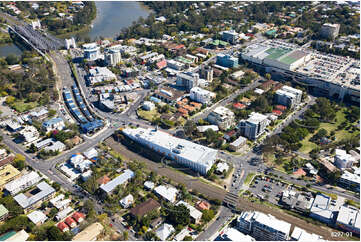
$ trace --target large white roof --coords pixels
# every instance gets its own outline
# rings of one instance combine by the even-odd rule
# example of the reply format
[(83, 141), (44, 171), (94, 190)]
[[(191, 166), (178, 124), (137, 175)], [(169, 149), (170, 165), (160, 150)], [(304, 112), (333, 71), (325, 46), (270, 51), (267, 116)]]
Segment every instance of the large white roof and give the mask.
[(164, 185), (160, 185), (154, 189), (155, 192), (167, 200), (171, 202), (175, 202), (178, 191), (175, 187), (169, 185), (165, 186)]
[(340, 223), (355, 227), (356, 228), (360, 229), (360, 214), (359, 210), (353, 207), (341, 206), (339, 212), (337, 219), (337, 223)]
[(295, 227), (292, 233), (291, 238), (298, 241), (324, 241), (321, 236), (317, 235), (318, 234), (309, 233), (302, 229), (296, 226)]
[[(25, 186), (28, 184), (31, 185), (41, 180), (41, 178), (38, 174), (37, 172), (33, 171), (17, 179), (10, 182), (5, 185), (5, 189), (10, 192), (11, 192), (18, 189), (20, 187)], [(25, 190), (26, 187), (24, 187)]]
[(149, 128), (149, 129), (140, 128), (134, 129), (127, 128), (122, 131), (127, 135), (131, 137), (135, 137), (137, 139), (142, 139), (167, 149), (171, 151), (175, 155), (191, 161), (197, 163), (202, 164), (206, 166), (211, 166), (214, 162), (217, 156), (218, 151), (217, 150), (200, 145), (187, 140), (174, 137), (165, 132)]
[(134, 172), (128, 169), (126, 170), (125, 170), (123, 174), (120, 175), (111, 181), (107, 183), (100, 186), (101, 189), (107, 193), (111, 192), (116, 186), (121, 185), (133, 177), (134, 177)]
[(36, 210), (26, 216), (35, 224), (39, 223), (40, 222), (42, 223), (46, 221), (47, 220), (47, 216), (45, 214), (38, 210)]
[(274, 229), (278, 231), (282, 232), (287, 235), (289, 234), (291, 226), (291, 224), (281, 220), (276, 219), (274, 216), (268, 214), (268, 215), (259, 212), (255, 212), (253, 218), (259, 223)]

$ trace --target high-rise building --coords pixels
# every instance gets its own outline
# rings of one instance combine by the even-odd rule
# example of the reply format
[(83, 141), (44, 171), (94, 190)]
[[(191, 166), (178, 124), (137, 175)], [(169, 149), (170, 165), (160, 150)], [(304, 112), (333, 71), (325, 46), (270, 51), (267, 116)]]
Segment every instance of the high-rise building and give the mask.
[(183, 87), (187, 90), (189, 90), (193, 88), (193, 87), (197, 87), (199, 82), (199, 74), (197, 73), (188, 72), (184, 72), (182, 73), (178, 73), (177, 76), (176, 82), (177, 86)]
[(120, 49), (116, 48), (109, 47), (111, 48), (107, 48), (104, 53), (104, 58), (107, 65), (115, 66), (121, 62), (121, 53)]
[(95, 43), (91, 43), (87, 44), (84, 44), (83, 47), (84, 54), (84, 58), (90, 61), (92, 61), (97, 60), (100, 56), (100, 50), (99, 46)]
[(232, 44), (233, 44), (237, 41), (239, 34), (233, 30), (229, 30), (231, 31), (224, 31), (222, 34), (222, 40), (223, 40)]
[(213, 68), (207, 65), (208, 66), (203, 65), (200, 69), (200, 77), (204, 79), (209, 82), (211, 82), (213, 79)]
[(270, 121), (266, 118), (268, 117), (262, 114), (253, 112), (247, 120), (241, 120), (238, 126), (240, 130), (242, 135), (248, 138), (253, 140), (260, 136), (265, 130)]

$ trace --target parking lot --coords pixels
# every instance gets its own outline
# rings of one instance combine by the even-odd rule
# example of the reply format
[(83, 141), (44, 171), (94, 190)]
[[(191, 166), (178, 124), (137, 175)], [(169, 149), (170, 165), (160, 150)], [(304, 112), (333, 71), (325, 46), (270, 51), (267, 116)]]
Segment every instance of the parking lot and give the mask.
[(249, 191), (251, 192), (259, 198), (261, 199), (265, 199), (274, 204), (277, 204), (282, 192), (287, 189), (291, 189), (288, 184), (283, 183), (275, 180), (271, 178), (264, 177), (264, 178), (257, 176), (253, 181), (250, 187), (249, 186)]

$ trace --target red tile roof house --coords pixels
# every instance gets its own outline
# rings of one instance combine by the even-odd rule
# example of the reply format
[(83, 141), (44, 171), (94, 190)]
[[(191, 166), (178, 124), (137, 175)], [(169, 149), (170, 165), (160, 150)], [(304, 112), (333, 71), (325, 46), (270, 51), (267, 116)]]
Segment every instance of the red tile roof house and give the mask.
[(69, 227), (63, 222), (59, 222), (61, 223), (58, 223), (57, 227), (63, 232), (65, 232), (69, 231)]
[(244, 109), (246, 106), (244, 104), (240, 103), (234, 103), (233, 106), (234, 108), (239, 109)]
[(277, 105), (276, 104), (275, 109), (282, 111), (284, 111), (288, 108), (286, 106), (282, 105)]
[(196, 204), (196, 208), (200, 209), (201, 210), (209, 210), (210, 208), (210, 204), (208, 202), (204, 201), (198, 201)]
[(276, 115), (277, 116), (283, 115), (282, 114), (282, 112), (278, 110), (273, 110), (272, 113)]
[(85, 217), (85, 214), (79, 212), (75, 212), (72, 216), (73, 220), (74, 218), (77, 223), (82, 223), (80, 222), (84, 221)]
[(297, 171), (293, 172), (293, 175), (297, 177), (306, 176), (306, 172), (301, 168), (300, 167)]
[(156, 64), (158, 69), (162, 69), (166, 67), (167, 65), (167, 64), (166, 60), (163, 60), (161, 61)]
[(76, 222), (71, 217), (67, 217), (65, 220), (65, 222), (68, 226), (72, 228), (76, 227)]

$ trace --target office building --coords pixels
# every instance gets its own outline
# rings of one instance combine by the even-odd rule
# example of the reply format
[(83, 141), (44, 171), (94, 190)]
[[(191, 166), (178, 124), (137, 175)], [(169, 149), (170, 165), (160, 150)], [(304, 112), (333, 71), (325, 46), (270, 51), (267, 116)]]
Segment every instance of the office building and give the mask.
[(11, 164), (7, 164), (5, 165), (0, 167), (0, 189), (2, 190), (6, 184), (20, 177), (21, 173), (12, 165)]
[(100, 50), (99, 46), (95, 43), (88, 43), (90, 44), (85, 44), (81, 47), (83, 47), (84, 55), (84, 59), (85, 59), (89, 61), (94, 61), (100, 58)]
[(223, 31), (222, 36), (222, 40), (227, 42), (231, 44), (235, 44), (238, 39), (239, 35), (236, 31), (232, 30), (228, 30), (230, 31)]
[(113, 48), (113, 46), (106, 49), (105, 49), (104, 53), (104, 57), (105, 63), (109, 66), (115, 66), (120, 63), (122, 59), (121, 54), (121, 53), (120, 49), (115, 46)]
[(222, 106), (220, 106), (216, 108), (208, 115), (207, 119), (209, 123), (216, 125), (218, 125), (220, 129), (226, 130), (230, 128), (234, 123), (234, 119), (235, 117), (233, 112), (227, 108)]
[(321, 37), (328, 39), (334, 39), (338, 36), (340, 28), (340, 24), (336, 24), (326, 23), (322, 25), (320, 32)]
[(160, 131), (156, 129), (148, 129), (138, 128), (136, 129), (123, 129), (123, 133), (128, 137), (133, 140), (173, 160), (178, 163), (183, 165), (203, 175), (211, 168), (217, 158), (218, 151), (201, 145), (196, 144), (187, 140), (182, 139), (172, 136), (167, 133)]
[(247, 140), (245, 137), (239, 136), (238, 138), (231, 143), (230, 143), (229, 147), (232, 151), (236, 151), (242, 147), (246, 144)]
[(212, 99), (216, 97), (216, 94), (207, 90), (203, 89), (199, 87), (193, 87), (190, 91), (190, 99), (197, 102), (204, 104), (208, 104), (211, 103)]
[(6, 184), (4, 187), (11, 195), (14, 195), (23, 190), (34, 185), (40, 181), (41, 179), (37, 172), (33, 171), (16, 179)]
[(241, 213), (241, 214), (237, 221), (238, 229), (242, 232), (250, 235), (257, 240), (270, 241), (280, 241), (289, 239), (289, 233), (291, 228), (291, 224), (281, 220), (277, 219), (273, 216), (268, 214), (267, 215), (257, 211), (253, 212), (246, 211)]
[(275, 96), (276, 102), (279, 104), (293, 108), (301, 102), (302, 98), (302, 91), (288, 86), (282, 86), (282, 88), (276, 91)]
[(239, 129), (242, 135), (250, 139), (254, 140), (264, 133), (264, 132), (270, 121), (269, 121), (265, 115), (258, 113), (253, 112), (247, 120), (241, 120), (238, 126)]
[(335, 166), (341, 169), (351, 168), (352, 167), (354, 162), (356, 161), (355, 157), (350, 154), (346, 154), (348, 153), (344, 150), (339, 149), (335, 149), (335, 152), (336, 154), (334, 158), (334, 162)]
[(187, 90), (189, 90), (193, 88), (193, 87), (197, 87), (199, 83), (199, 74), (197, 73), (188, 72), (184, 72), (182, 73), (178, 73), (177, 75), (176, 84), (177, 86), (185, 88)]
[(42, 182), (37, 185), (35, 189), (34, 189), (30, 192), (25, 194), (21, 193), (15, 196), (14, 199), (24, 210), (26, 212), (39, 207), (41, 203), (50, 199), (55, 195), (55, 189), (45, 182)]
[(336, 224), (340, 229), (354, 233), (356, 235), (360, 235), (360, 224), (361, 222), (360, 217), (360, 213), (359, 209), (356, 208), (351, 206), (341, 206), (337, 217)]
[(357, 192), (361, 191), (360, 190), (360, 174), (352, 173), (346, 171), (345, 170), (339, 179), (338, 183), (342, 186)]
[(229, 55), (219, 54), (217, 56), (216, 64), (223, 67), (230, 68), (234, 68), (238, 67), (238, 58)]
[(310, 217), (311, 217), (324, 223), (328, 224), (332, 224), (333, 219), (335, 214), (330, 205), (331, 199), (330, 197), (323, 194), (318, 194), (315, 198), (312, 204), (310, 211)]

